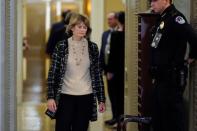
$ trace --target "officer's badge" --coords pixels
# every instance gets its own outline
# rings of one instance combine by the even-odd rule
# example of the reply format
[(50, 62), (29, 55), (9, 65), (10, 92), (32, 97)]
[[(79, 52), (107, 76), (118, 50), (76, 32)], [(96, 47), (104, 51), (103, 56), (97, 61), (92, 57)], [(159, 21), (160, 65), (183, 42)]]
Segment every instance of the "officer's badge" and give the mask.
[(163, 21), (161, 22), (159, 27), (161, 28), (159, 29), (163, 29), (164, 27), (164, 22)]
[(180, 24), (184, 24), (186, 22), (184, 18), (180, 16), (177, 16), (175, 19), (176, 22)]
[(151, 47), (156, 48), (157, 48), (162, 36), (162, 34), (157, 32), (155, 35), (151, 44)]

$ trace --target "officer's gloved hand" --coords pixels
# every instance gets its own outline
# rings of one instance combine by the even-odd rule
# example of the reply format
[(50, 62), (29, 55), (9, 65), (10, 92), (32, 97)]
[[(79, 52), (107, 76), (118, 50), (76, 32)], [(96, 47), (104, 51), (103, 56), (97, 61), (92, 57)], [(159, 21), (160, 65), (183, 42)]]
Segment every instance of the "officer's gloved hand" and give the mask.
[(193, 63), (195, 60), (195, 59), (190, 58), (187, 60), (188, 64), (189, 64)]

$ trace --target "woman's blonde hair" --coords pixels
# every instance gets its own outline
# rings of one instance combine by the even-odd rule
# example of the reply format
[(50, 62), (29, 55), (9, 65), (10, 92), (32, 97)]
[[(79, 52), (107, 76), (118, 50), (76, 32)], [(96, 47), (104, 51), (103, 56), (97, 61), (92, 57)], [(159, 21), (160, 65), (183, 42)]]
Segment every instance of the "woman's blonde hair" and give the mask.
[(92, 30), (90, 27), (90, 24), (88, 18), (86, 16), (76, 13), (71, 16), (71, 17), (68, 25), (66, 31), (69, 36), (72, 36), (73, 34), (71, 29), (76, 25), (81, 23), (82, 21), (87, 27), (87, 32), (85, 37), (88, 38), (89, 38)]

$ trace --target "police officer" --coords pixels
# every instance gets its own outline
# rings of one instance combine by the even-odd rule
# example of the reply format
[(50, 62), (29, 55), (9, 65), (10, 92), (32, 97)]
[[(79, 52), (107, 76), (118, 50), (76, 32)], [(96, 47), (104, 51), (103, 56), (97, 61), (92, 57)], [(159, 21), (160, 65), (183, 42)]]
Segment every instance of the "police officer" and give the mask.
[[(194, 31), (188, 23), (186, 19), (183, 14), (178, 11), (172, 3), (172, 0), (151, 0), (151, 8), (154, 12), (159, 14), (159, 17), (152, 31), (151, 54), (151, 61), (152, 73), (154, 88), (154, 95), (153, 121), (153, 127), (154, 131), (184, 131), (185, 127), (184, 126), (185, 124), (183, 100), (183, 93), (186, 85), (187, 69), (188, 64), (194, 61), (197, 57), (197, 36)], [(186, 60), (185, 58), (186, 50), (187, 46), (187, 41), (190, 47), (189, 56)]]

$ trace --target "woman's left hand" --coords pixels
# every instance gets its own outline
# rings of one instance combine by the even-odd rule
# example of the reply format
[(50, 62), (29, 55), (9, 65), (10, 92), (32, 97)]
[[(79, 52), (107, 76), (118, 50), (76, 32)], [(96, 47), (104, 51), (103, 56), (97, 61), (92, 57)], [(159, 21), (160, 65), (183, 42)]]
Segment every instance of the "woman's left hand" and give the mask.
[(106, 108), (105, 103), (101, 102), (99, 104), (99, 112), (101, 113), (105, 112)]

